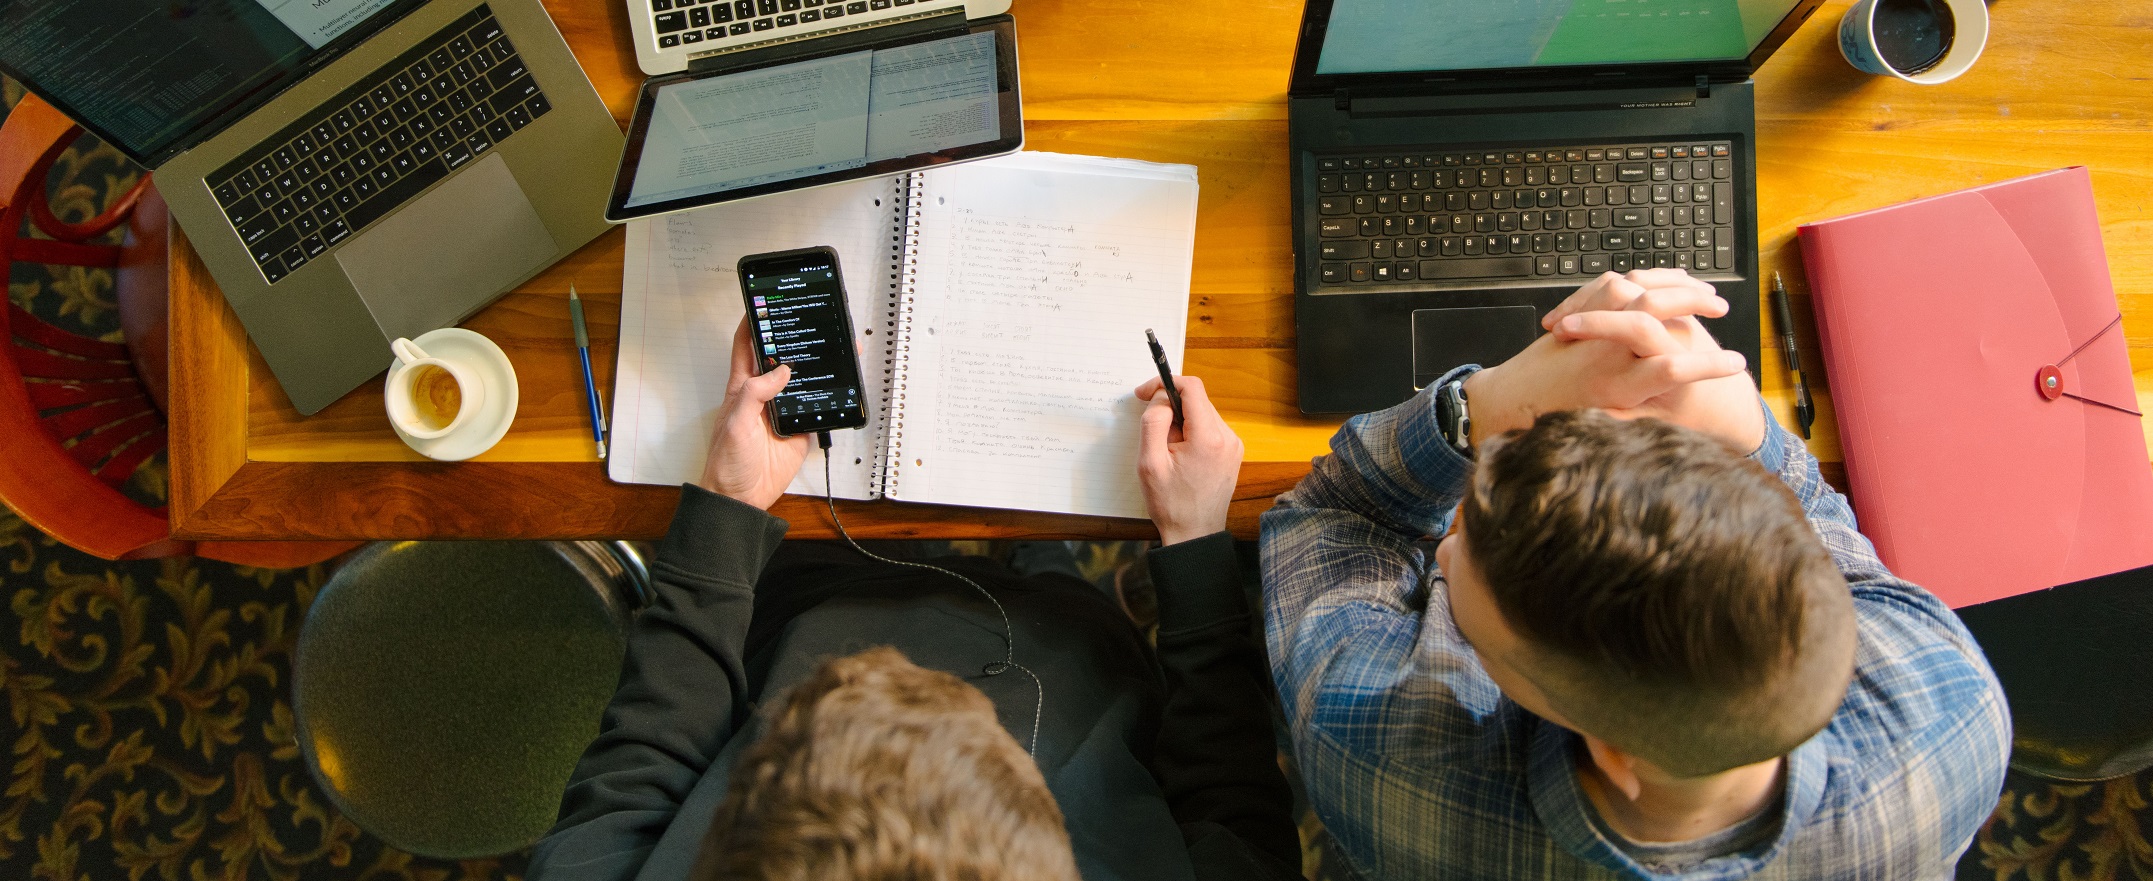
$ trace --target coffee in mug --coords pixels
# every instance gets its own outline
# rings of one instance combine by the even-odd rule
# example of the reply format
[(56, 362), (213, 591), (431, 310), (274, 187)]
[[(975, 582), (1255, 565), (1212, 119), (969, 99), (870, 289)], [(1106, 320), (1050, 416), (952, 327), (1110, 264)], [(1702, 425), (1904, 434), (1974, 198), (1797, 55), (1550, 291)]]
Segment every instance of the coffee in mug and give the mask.
[(1953, 14), (1948, 4), (1938, 0), (1877, 0), (1872, 26), (1875, 45), (1883, 61), (1899, 72), (1911, 76), (1928, 70), (1941, 60), (1952, 43), (1955, 29)]
[(1988, 35), (1989, 19), (1984, 0), (1856, 0), (1841, 21), (1837, 41), (1842, 55), (1859, 70), (1918, 84), (1937, 84), (1949, 81), (1966, 72), (1980, 56)]

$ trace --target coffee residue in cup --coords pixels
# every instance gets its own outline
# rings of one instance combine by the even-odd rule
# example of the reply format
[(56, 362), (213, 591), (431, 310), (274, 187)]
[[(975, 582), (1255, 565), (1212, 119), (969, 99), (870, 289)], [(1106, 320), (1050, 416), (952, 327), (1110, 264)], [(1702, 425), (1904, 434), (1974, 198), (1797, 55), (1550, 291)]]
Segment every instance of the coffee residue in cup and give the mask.
[(448, 371), (432, 364), (425, 364), (416, 368), (410, 381), (414, 416), (428, 430), (441, 430), (454, 422), (461, 409), (461, 388), (455, 376)]

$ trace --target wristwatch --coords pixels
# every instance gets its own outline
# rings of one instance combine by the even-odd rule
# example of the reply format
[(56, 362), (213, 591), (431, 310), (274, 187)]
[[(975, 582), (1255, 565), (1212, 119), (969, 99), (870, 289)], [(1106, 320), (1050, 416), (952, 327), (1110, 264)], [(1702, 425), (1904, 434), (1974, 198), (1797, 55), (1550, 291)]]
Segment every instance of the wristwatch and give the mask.
[(1435, 414), (1439, 431), (1448, 445), (1461, 456), (1471, 459), (1473, 455), (1470, 440), (1471, 422), (1466, 394), (1463, 386), (1465, 377), (1472, 375), (1468, 373), (1439, 386), (1435, 394)]

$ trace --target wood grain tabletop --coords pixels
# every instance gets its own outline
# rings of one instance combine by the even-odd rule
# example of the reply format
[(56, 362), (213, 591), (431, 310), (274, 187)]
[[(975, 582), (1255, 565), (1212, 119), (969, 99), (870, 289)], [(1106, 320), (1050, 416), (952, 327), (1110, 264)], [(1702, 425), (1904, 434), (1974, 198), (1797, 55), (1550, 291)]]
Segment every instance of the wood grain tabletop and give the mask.
[[(502, 345), (517, 369), (522, 394), (513, 429), (498, 446), (468, 463), (431, 463), (403, 445), (389, 429), (377, 380), (309, 418), (292, 409), (182, 234), (172, 248), (172, 506), (175, 535), (190, 539), (618, 538), (662, 535), (678, 497), (676, 488), (612, 484), (591, 446), (581, 377), (565, 301), (571, 281), (586, 302), (597, 381), (610, 401), (625, 235), (615, 228), (464, 323)], [(2142, 409), (2153, 405), (2153, 68), (2153, 11), (2140, 0), (2086, 0), (2069, 4), (1996, 0), (1987, 51), (1969, 74), (1942, 86), (1920, 86), (1859, 73), (1839, 57), (1832, 34), (1846, 2), (1829, 2), (1757, 72), (1760, 266), (1785, 273), (1795, 308), (1796, 336), (1819, 408), (1812, 448), (1838, 483), (1841, 455), (1794, 231), (1797, 224), (2067, 165), (2089, 165)], [(1300, 3), (1287, 1), (1016, 0), (1028, 149), (1195, 164), (1202, 185), (1184, 371), (1203, 378), (1248, 450), (1230, 528), (1253, 538), (1260, 513), (1304, 474), (1341, 420), (1303, 417), (1296, 410), (1285, 93)], [(861, 537), (1153, 537), (1148, 522), (883, 502), (840, 504), (850, 531)], [(548, 0), (547, 6), (604, 101), (624, 125), (640, 81), (620, 0)], [(1768, 308), (1764, 310), (1763, 394), (1788, 425), (1793, 395)], [(800, 538), (833, 535), (819, 499), (788, 497), (775, 510)]]

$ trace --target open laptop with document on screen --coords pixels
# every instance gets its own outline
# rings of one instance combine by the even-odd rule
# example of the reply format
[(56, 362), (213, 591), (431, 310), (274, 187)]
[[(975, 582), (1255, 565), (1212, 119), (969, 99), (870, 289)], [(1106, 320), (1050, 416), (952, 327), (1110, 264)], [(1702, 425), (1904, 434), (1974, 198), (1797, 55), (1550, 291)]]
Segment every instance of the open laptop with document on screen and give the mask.
[(1014, 152), (1024, 142), (1013, 23), (1006, 14), (972, 22), (955, 10), (932, 17), (700, 61), (693, 71), (647, 80), (639, 95), (605, 216), (616, 222), (812, 186), (887, 175)]
[(601, 207), (622, 134), (538, 0), (54, 0), (0, 5), (0, 68), (155, 174), (158, 189), (296, 409), (312, 415), (389, 366), (391, 341), (456, 323), (606, 230)]
[(957, 9), (974, 21), (1007, 12), (1011, 0), (626, 0), (630, 34), (640, 68), (651, 77), (680, 72), (711, 56), (939, 15)]
[(1458, 365), (1504, 361), (1537, 337), (1539, 317), (1600, 272), (1677, 266), (1713, 283), (1732, 306), (1729, 315), (1705, 322), (1721, 345), (1743, 353), (1757, 370), (1759, 338), (1752, 73), (1821, 3), (1817, 0), (1309, 0), (1304, 9), (1288, 94), (1299, 399), (1303, 413), (1362, 412), (1396, 404)]

